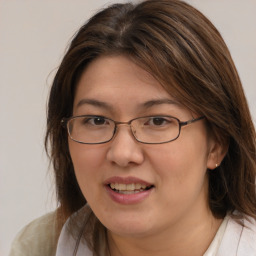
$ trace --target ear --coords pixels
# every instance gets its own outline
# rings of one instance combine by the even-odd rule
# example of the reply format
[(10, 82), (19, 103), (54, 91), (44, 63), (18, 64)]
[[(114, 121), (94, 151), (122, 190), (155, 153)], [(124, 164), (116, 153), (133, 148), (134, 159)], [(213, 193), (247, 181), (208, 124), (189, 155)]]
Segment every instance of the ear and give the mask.
[(215, 139), (212, 138), (210, 144), (208, 157), (207, 162), (207, 168), (212, 170), (216, 168), (221, 165), (221, 163), (225, 156), (228, 150), (229, 143), (226, 141), (220, 142)]

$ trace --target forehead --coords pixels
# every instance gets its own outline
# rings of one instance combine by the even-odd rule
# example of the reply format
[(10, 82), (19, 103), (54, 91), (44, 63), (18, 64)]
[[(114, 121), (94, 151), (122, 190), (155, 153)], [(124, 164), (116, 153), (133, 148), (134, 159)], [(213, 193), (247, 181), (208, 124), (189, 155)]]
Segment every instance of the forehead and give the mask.
[(119, 95), (120, 98), (123, 94), (127, 96), (128, 93), (135, 95), (143, 94), (144, 97), (155, 95), (155, 97), (162, 96), (171, 97), (154, 77), (146, 71), (138, 66), (127, 57), (121, 56), (106, 56), (98, 58), (88, 65), (88, 66), (84, 71), (78, 83), (76, 92), (75, 96), (76, 100), (81, 97), (87, 96), (88, 97), (93, 96), (102, 97), (107, 96), (106, 93), (110, 93), (112, 92)]
[[(74, 115), (84, 114), (87, 111), (95, 113), (99, 110), (104, 112), (98, 112), (101, 114), (107, 114), (119, 116), (125, 113), (126, 117), (133, 118), (138, 116), (145, 115), (148, 109), (152, 110), (153, 109), (160, 114), (160, 112), (166, 113), (170, 110), (170, 106), (173, 109), (184, 109), (184, 107), (162, 87), (160, 83), (149, 73), (137, 65), (127, 57), (121, 56), (106, 56), (98, 58), (88, 65), (82, 74), (77, 86), (75, 96), (73, 109)], [(178, 113), (174, 111), (173, 114)]]

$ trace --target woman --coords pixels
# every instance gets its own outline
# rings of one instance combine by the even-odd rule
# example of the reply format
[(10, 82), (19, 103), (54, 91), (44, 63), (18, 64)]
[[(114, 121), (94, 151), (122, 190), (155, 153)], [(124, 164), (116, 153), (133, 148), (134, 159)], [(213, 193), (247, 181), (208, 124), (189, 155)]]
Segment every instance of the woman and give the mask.
[(256, 162), (255, 131), (239, 77), (228, 50), (218, 31), (202, 14), (186, 3), (175, 0), (152, 1), (135, 4), (117, 4), (104, 9), (89, 20), (75, 35), (54, 79), (49, 99), (46, 142), (54, 168), (59, 207), (56, 213), (45, 216), (31, 224), (23, 231), (14, 244), (14, 249), (24, 251), (27, 243), (33, 255), (56, 255), (77, 255), (180, 255), (222, 255), (256, 255), (256, 211), (255, 182)]

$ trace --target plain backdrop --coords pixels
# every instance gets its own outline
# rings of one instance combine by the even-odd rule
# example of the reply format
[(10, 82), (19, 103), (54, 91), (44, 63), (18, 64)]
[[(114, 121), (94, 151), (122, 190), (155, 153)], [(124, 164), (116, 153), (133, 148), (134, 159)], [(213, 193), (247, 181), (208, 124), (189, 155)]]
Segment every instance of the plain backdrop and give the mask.
[[(0, 0), (0, 256), (7, 255), (12, 241), (16, 234), (25, 224), (47, 212), (53, 210), (56, 206), (54, 187), (48, 160), (44, 151), (44, 140), (46, 112), (46, 104), (50, 86), (53, 77), (64, 53), (67, 45), (75, 31), (93, 14), (102, 7), (113, 1), (99, 0), (46, 0), (42, 1), (36, 0)], [(244, 86), (245, 90), (254, 119), (256, 119), (256, 29), (256, 0), (186, 0), (203, 12), (216, 26), (221, 32), (229, 47)]]

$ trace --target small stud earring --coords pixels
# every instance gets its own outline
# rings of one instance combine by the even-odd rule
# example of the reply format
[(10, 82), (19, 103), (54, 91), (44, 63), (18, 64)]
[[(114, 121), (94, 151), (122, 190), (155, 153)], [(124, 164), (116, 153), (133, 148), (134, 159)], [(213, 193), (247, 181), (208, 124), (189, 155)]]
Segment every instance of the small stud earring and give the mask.
[(218, 165), (216, 162), (216, 167), (217, 169)]

